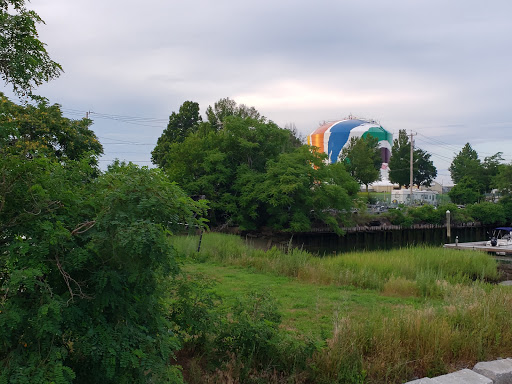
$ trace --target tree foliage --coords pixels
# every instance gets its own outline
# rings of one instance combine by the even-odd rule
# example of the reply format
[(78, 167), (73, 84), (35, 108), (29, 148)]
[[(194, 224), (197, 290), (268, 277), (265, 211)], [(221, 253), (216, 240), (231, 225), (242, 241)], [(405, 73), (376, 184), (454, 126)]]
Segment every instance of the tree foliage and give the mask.
[(197, 131), (198, 127), (202, 120), (202, 118), (199, 113), (199, 104), (191, 101), (186, 101), (181, 106), (178, 113), (173, 112), (170, 117), (167, 127), (159, 138), (155, 147), (152, 152), (152, 162), (161, 167), (165, 168), (169, 161), (167, 157), (171, 144), (183, 142), (190, 133)]
[(483, 194), (480, 192), (483, 186), (470, 176), (468, 176), (463, 178), (450, 190), (448, 194), (452, 202), (459, 204), (471, 204), (475, 203), (479, 201), (483, 198)]
[[(179, 370), (169, 363), (173, 353), (179, 348), (179, 338), (168, 331), (173, 328), (162, 301), (166, 294), (168, 278), (178, 272), (176, 254), (170, 244), (168, 236), (186, 225), (202, 225), (198, 218), (204, 206), (193, 201), (158, 169), (139, 168), (131, 164), (113, 164), (103, 176), (94, 164), (97, 154), (88, 150), (76, 151), (96, 137), (80, 125), (67, 122), (53, 108), (51, 114), (56, 124), (33, 128), (41, 134), (24, 136), (15, 124), (7, 120), (9, 134), (1, 137), (0, 157), (0, 382), (27, 383), (117, 383), (180, 382)], [(59, 140), (51, 142), (51, 132), (67, 131), (76, 141), (64, 147)], [(24, 107), (27, 118), (43, 115), (39, 108)]]
[(368, 135), (365, 137), (360, 138), (352, 137), (348, 146), (344, 147), (340, 156), (340, 160), (344, 163), (347, 170), (358, 182), (366, 186), (366, 190), (368, 193), (368, 185), (380, 179), (380, 170), (382, 162), (377, 138)]
[(249, 107), (244, 104), (239, 105), (233, 100), (228, 97), (221, 99), (214, 104), (214, 106), (208, 106), (206, 110), (206, 114), (208, 121), (215, 130), (221, 130), (223, 121), (229, 116), (236, 116), (244, 119), (248, 118), (262, 122), (266, 122), (266, 118), (259, 113), (254, 107)]
[(476, 181), (480, 180), (480, 176), (483, 168), (481, 162), (478, 157), (478, 153), (473, 149), (469, 143), (466, 143), (462, 149), (454, 158), (449, 168), (452, 180), (455, 184), (459, 183), (464, 177), (469, 177)]
[(512, 164), (503, 164), (499, 166), (498, 171), (493, 181), (493, 186), (499, 190), (502, 195), (507, 196), (512, 196)]
[[(468, 187), (474, 188), (474, 193), (465, 193), (465, 195), (471, 195), (478, 194), (478, 197), (475, 201), (474, 198), (469, 198), (468, 202), (474, 202), (479, 200), (483, 197), (484, 193), (490, 192), (493, 187), (494, 181), (499, 172), (500, 165), (503, 161), (501, 151), (491, 156), (485, 157), (483, 162), (479, 159), (478, 154), (467, 142), (462, 149), (454, 158), (449, 168), (452, 179), (455, 184), (463, 183), (457, 190), (462, 190)], [(461, 192), (456, 190), (455, 194)]]
[(4, 81), (11, 84), (15, 92), (20, 95), (25, 94), (31, 94), (34, 88), (59, 76), (62, 71), (62, 67), (50, 58), (44, 44), (38, 38), (37, 25), (44, 22), (34, 11), (26, 9), (26, 0), (0, 0), (0, 72)]
[(11, 151), (20, 152), (24, 147), (24, 155), (28, 158), (39, 156), (49, 156), (62, 161), (67, 160), (78, 160), (88, 155), (97, 156), (103, 153), (103, 148), (96, 136), (89, 128), (92, 122), (88, 119), (74, 120), (63, 117), (59, 104), (49, 105), (47, 100), (41, 98), (36, 105), (18, 105), (12, 102), (0, 92), (0, 122), (2, 129), (0, 136), (0, 143)]
[(466, 208), (470, 216), (476, 221), (480, 222), (485, 225), (502, 225), (506, 224), (506, 216), (504, 206), (501, 204), (496, 204), (492, 202), (480, 202), (482, 203), (468, 205)]
[[(215, 225), (238, 224), (247, 229), (254, 229), (263, 226), (272, 226), (276, 228), (309, 228), (313, 220), (320, 217), (331, 220), (320, 213), (321, 209), (313, 211), (314, 194), (319, 196), (321, 190), (328, 190), (332, 187), (314, 187), (320, 185), (330, 177), (318, 157), (313, 156), (306, 147), (302, 148), (291, 130), (279, 128), (274, 122), (268, 121), (253, 108), (238, 105), (230, 99), (223, 99), (208, 109), (209, 121), (203, 124), (202, 128), (190, 132), (182, 142), (175, 141), (169, 144), (162, 154), (166, 159), (165, 163), (158, 163), (170, 178), (180, 184), (189, 194), (203, 196), (211, 203), (210, 219)], [(346, 201), (347, 190), (339, 195), (335, 206), (340, 207), (339, 201)], [(345, 182), (350, 176), (336, 178)], [(350, 191), (353, 184), (351, 179), (347, 187)]]
[(359, 185), (347, 172), (341, 163), (326, 165), (326, 155), (310, 150), (308, 146), (303, 146), (294, 151), (281, 154), (275, 159), (269, 160), (266, 165), (266, 172), (258, 174), (250, 172), (243, 174), (239, 181), (241, 193), (240, 206), (245, 214), (237, 219), (244, 227), (255, 228), (266, 225), (276, 229), (290, 229), (294, 231), (309, 231), (315, 219), (327, 224), (335, 231), (340, 233), (339, 220), (351, 205), (354, 196), (359, 189)]
[(422, 186), (430, 186), (433, 180), (437, 175), (437, 170), (434, 165), (432, 160), (430, 160), (431, 155), (425, 151), (419, 148), (414, 150), (413, 155), (413, 183), (419, 187)]
[(405, 130), (400, 130), (398, 138), (394, 138), (389, 165), (389, 178), (392, 183), (397, 183), (400, 187), (405, 186), (409, 186), (410, 182), (410, 144), (409, 139)]

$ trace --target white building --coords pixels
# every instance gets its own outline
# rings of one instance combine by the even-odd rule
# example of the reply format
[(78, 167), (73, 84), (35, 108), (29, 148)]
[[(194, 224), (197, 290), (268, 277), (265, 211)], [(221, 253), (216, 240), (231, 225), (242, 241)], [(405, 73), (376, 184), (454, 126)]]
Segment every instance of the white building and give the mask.
[[(413, 189), (412, 193), (413, 195), (413, 204), (429, 204), (433, 205), (437, 204), (438, 198), (438, 191), (429, 191), (423, 190)], [(410, 189), (391, 190), (391, 202), (395, 204), (410, 204)]]

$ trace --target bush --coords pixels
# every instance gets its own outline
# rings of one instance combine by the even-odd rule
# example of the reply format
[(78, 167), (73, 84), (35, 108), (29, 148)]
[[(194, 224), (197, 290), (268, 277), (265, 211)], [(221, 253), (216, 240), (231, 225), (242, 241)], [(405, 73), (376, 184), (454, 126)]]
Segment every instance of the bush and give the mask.
[(406, 221), (406, 217), (401, 209), (395, 208), (391, 209), (389, 209), (387, 213), (385, 215), (390, 221), (393, 225), (403, 225)]
[(506, 220), (505, 209), (504, 205), (500, 204), (496, 204), (491, 202), (483, 202), (476, 204), (468, 205), (466, 208), (468, 212), (475, 220), (480, 222), (485, 225), (502, 225), (506, 224)]
[[(246, 295), (239, 297), (234, 305), (228, 308), (221, 304), (209, 309), (206, 315), (208, 320), (200, 329), (201, 333), (206, 329), (208, 333), (208, 341), (199, 348), (194, 350), (194, 356), (200, 355), (203, 362), (204, 369), (194, 373), (197, 382), (207, 381), (204, 377), (215, 378), (222, 381), (229, 381), (225, 375), (229, 373), (229, 378), (235, 382), (267, 382), (264, 378), (275, 377), (291, 377), (306, 370), (308, 360), (317, 349), (315, 343), (308, 339), (300, 339), (286, 332), (279, 330), (281, 316), (277, 309), (277, 301), (267, 293), (252, 292)], [(188, 376), (192, 373), (186, 370), (184, 375)]]
[(409, 216), (413, 219), (414, 223), (440, 224), (443, 222), (443, 218), (435, 207), (429, 204), (418, 207), (414, 208), (414, 207), (409, 208), (407, 212)]
[(170, 331), (173, 326), (161, 301), (167, 293), (169, 277), (175, 276), (179, 271), (175, 251), (169, 242), (169, 235), (199, 212), (197, 205), (159, 171), (118, 164), (96, 180), (84, 177), (84, 164), (60, 163), (39, 160), (32, 163), (26, 160), (22, 165), (29, 168), (21, 182), (14, 181), (19, 193), (8, 197), (9, 210), (0, 211), (0, 223), (10, 222), (9, 214), (17, 215), (10, 228), (2, 233), (0, 245), (0, 275), (2, 298), (0, 302), (0, 382), (33, 383), (113, 383), (180, 382), (180, 371), (169, 362), (180, 345), (178, 337)]
[(506, 196), (502, 198), (501, 198), (499, 202), (499, 203), (503, 208), (505, 216), (505, 219), (507, 223), (512, 223), (512, 196)]

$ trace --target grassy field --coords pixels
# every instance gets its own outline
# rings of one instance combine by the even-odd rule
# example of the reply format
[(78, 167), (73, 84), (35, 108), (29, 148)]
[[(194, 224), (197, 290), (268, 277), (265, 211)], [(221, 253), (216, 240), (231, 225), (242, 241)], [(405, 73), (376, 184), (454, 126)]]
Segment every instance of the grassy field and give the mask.
[(276, 379), (265, 382), (326, 383), (400, 383), (416, 377), (437, 375), (464, 367), (471, 367), (476, 361), (512, 356), (512, 288), (492, 284), (498, 277), (495, 260), (483, 253), (447, 250), (440, 248), (409, 248), (392, 251), (351, 253), (330, 257), (318, 258), (304, 251), (294, 250), (284, 253), (274, 249), (266, 252), (248, 247), (241, 238), (211, 233), (203, 236), (201, 252), (197, 253), (198, 237), (175, 237), (175, 246), (183, 256), (183, 269), (192, 276), (206, 275), (217, 281), (213, 289), (222, 299), (222, 305), (228, 312), (240, 296), (256, 290), (268, 293), (275, 298), (281, 315), (280, 332), (291, 334), (299, 340), (313, 340), (317, 347), (308, 357), (305, 370), (282, 381)]

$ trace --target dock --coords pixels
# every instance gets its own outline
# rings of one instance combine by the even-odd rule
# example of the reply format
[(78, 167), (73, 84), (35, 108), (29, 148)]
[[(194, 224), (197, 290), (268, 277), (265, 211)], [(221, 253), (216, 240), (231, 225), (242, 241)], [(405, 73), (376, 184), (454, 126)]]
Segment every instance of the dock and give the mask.
[(476, 250), (486, 252), (499, 253), (497, 254), (503, 255), (512, 256), (512, 246), (487, 246), (485, 241), (480, 241), (478, 242), (474, 242), (454, 243), (444, 244), (444, 248), (464, 250)]

